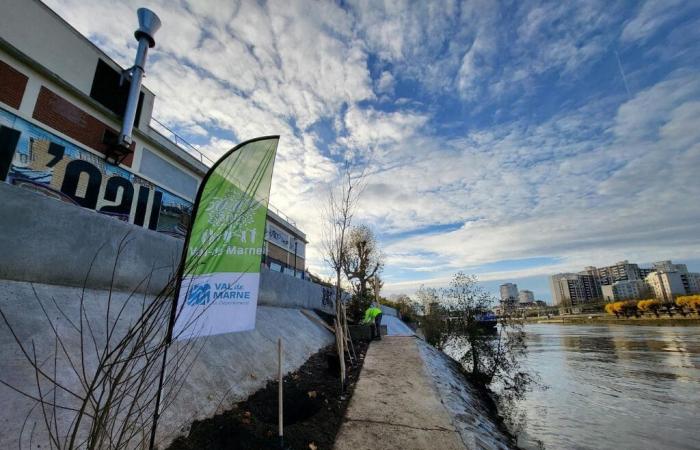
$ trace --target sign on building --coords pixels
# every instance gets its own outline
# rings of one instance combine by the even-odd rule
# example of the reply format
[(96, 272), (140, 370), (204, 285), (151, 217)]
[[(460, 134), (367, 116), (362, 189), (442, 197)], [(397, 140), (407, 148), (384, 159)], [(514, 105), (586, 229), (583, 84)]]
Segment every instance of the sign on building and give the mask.
[[(266, 229), (266, 235), (267, 241), (272, 243), (286, 250), (291, 253), (295, 253), (299, 258), (304, 258), (305, 250), (305, 244), (302, 240), (297, 240), (290, 234), (279, 227), (269, 222), (268, 221)], [(295, 247), (295, 241), (297, 245)]]

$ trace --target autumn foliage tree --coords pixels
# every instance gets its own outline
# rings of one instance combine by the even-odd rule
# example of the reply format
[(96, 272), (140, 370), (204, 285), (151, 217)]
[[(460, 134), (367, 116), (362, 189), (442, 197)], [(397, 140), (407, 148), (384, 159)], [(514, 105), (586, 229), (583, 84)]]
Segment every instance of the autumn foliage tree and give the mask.
[(693, 295), (689, 296), (680, 296), (677, 298), (675, 303), (681, 313), (684, 313), (687, 308), (691, 312), (695, 312), (696, 314), (700, 314), (700, 295)]
[(661, 301), (654, 299), (648, 299), (646, 300), (640, 300), (637, 305), (637, 308), (643, 313), (649, 312), (653, 313), (657, 317), (659, 317), (659, 310), (662, 305)]
[(628, 300), (624, 301), (620, 301), (611, 303), (605, 305), (605, 309), (609, 314), (613, 314), (617, 317), (623, 316), (627, 318), (631, 316), (637, 317), (639, 313), (637, 306), (637, 302), (633, 300)]

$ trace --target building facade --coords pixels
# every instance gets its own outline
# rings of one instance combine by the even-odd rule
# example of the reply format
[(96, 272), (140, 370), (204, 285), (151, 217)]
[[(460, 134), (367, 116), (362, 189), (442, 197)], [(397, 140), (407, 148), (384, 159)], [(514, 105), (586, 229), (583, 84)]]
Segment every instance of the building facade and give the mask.
[[(124, 69), (41, 2), (34, 0), (5, 0), (0, 17), (0, 180), (30, 190), (157, 232), (183, 237), (189, 223), (194, 199), (200, 182), (213, 162), (151, 117), (156, 96), (146, 87), (142, 85), (134, 125), (133, 142), (128, 150), (116, 151), (114, 143), (120, 132), (130, 81), (121, 82)], [(304, 277), (306, 237), (291, 220), (272, 208), (268, 215), (264, 261), (274, 270)]]
[[(644, 280), (645, 270), (639, 268), (638, 264), (630, 263), (627, 259), (616, 263), (612, 265), (598, 268), (593, 266), (585, 267), (584, 272), (588, 275), (595, 277), (600, 285), (611, 285), (615, 282), (633, 280)], [(645, 271), (648, 272), (649, 268)]]
[(514, 303), (518, 301), (518, 294), (519, 296), (517, 284), (511, 283), (506, 283), (501, 285), (500, 286), (500, 295), (502, 303)]
[(646, 282), (653, 291), (656, 298), (665, 302), (672, 302), (675, 295), (682, 295), (687, 293), (683, 285), (683, 282), (679, 272), (675, 271), (664, 272), (662, 271), (654, 271), (647, 276), (645, 280)]
[(520, 290), (518, 296), (518, 302), (521, 304), (530, 304), (535, 302), (534, 294), (532, 291), (528, 290)]
[(646, 298), (650, 295), (650, 291), (649, 287), (644, 280), (627, 280), (625, 281), (618, 281), (610, 285), (602, 285), (601, 288), (603, 299), (607, 301), (629, 300)]
[(577, 306), (596, 301), (602, 299), (602, 293), (597, 280), (594, 275), (583, 272), (581, 273), (563, 273), (550, 276), (550, 287), (552, 294), (553, 304), (556, 306)]
[(647, 283), (658, 299), (670, 302), (675, 295), (688, 295), (700, 293), (700, 274), (689, 272), (685, 264), (675, 264), (669, 260), (653, 263), (651, 272), (645, 279)]

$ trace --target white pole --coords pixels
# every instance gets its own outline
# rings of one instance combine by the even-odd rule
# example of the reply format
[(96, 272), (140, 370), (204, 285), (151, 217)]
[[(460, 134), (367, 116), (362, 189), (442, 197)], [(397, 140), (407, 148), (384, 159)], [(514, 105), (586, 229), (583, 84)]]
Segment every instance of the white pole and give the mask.
[(283, 448), (283, 374), (282, 359), (283, 347), (282, 340), (280, 337), (278, 340), (278, 381), (279, 385), (278, 394), (278, 420), (279, 426), (278, 433), (280, 445), (280, 448)]

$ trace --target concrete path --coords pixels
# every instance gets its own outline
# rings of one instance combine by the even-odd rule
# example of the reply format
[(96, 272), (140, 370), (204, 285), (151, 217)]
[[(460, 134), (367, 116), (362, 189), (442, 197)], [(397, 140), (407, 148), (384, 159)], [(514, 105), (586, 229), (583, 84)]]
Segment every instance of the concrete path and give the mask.
[(452, 422), (450, 416), (441, 401), (433, 380), (426, 371), (415, 338), (386, 336), (380, 341), (373, 342), (368, 350), (362, 371), (346, 413), (346, 417), (337, 437), (335, 450), (351, 450), (374, 449), (378, 450), (407, 449), (421, 449), (462, 450), (466, 448)]

